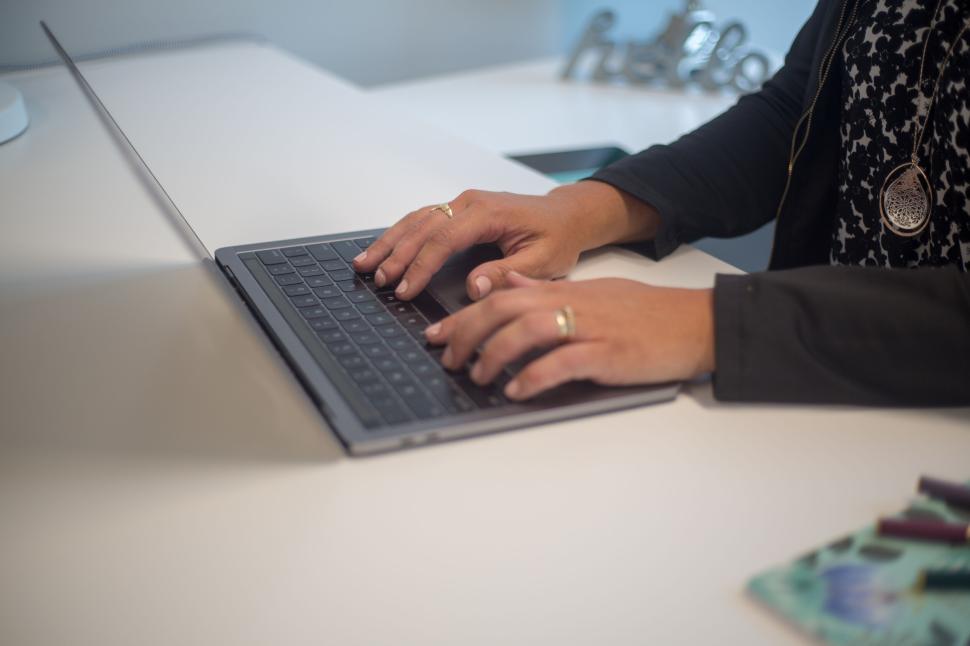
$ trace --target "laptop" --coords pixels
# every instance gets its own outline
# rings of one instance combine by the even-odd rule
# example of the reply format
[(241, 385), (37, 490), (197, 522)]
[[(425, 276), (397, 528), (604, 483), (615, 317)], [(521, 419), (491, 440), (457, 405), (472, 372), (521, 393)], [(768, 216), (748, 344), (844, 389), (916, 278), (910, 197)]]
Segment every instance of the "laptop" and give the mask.
[(423, 329), (471, 303), (465, 293), (465, 277), (477, 264), (500, 256), (498, 248), (485, 244), (456, 255), (438, 272), (426, 290), (411, 301), (399, 301), (390, 288), (377, 288), (372, 275), (357, 274), (350, 262), (381, 233), (380, 229), (225, 247), (211, 253), (45, 23), (41, 22), (42, 29), (104, 122), (131, 158), (133, 168), (154, 193), (168, 221), (200, 260), (228, 298), (241, 301), (283, 357), (340, 442), (351, 455), (363, 455), (559, 421), (670, 400), (676, 396), (678, 384), (641, 387), (603, 387), (587, 382), (571, 382), (526, 402), (514, 402), (503, 396), (502, 388), (527, 358), (501, 375), (493, 384), (483, 387), (472, 383), (465, 370), (451, 373), (440, 365), (441, 348), (424, 343)]

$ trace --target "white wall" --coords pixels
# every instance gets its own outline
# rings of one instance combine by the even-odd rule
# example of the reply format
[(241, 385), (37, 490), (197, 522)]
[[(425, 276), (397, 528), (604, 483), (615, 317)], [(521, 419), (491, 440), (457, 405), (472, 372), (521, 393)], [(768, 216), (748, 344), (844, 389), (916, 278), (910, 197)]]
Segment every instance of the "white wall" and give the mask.
[(363, 85), (534, 57), (558, 51), (562, 45), (561, 0), (361, 0), (354, 2), (299, 0), (0, 0), (0, 64), (29, 63), (53, 58), (53, 53), (37, 23), (44, 18), (72, 54), (91, 52), (152, 39), (185, 37), (215, 32), (244, 31), (259, 33), (281, 46)]
[[(354, 81), (366, 85), (522, 59), (564, 51), (572, 45), (588, 16), (603, 5), (616, 8), (620, 19), (619, 32), (643, 38), (657, 30), (666, 13), (683, 5), (683, 0), (360, 0), (353, 2), (315, 0), (0, 0), (0, 64), (29, 63), (52, 59), (54, 55), (36, 23), (45, 18), (72, 54), (86, 53), (152, 39), (175, 39), (216, 32), (243, 31), (258, 33), (285, 48)], [(810, 0), (708, 0), (704, 4), (722, 18), (740, 18), (749, 25), (754, 43), (782, 53), (816, 1)]]

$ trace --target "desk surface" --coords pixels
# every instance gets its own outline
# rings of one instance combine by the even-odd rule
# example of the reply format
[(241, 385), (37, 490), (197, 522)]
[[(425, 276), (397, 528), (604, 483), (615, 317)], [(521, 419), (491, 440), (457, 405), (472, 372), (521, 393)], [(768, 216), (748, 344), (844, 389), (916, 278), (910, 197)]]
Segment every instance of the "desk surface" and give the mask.
[[(24, 92), (33, 123), (24, 135), (0, 148), (0, 597), (0, 644), (483, 644), (802, 643), (798, 637), (747, 601), (742, 588), (751, 574), (901, 506), (923, 471), (957, 479), (970, 471), (970, 410), (890, 410), (723, 405), (712, 401), (708, 384), (691, 385), (671, 404), (366, 459), (346, 458), (272, 350), (200, 274), (63, 69), (7, 77)], [(85, 65), (91, 80), (209, 246), (384, 225), (414, 205), (446, 198), (469, 185), (533, 192), (548, 189), (548, 181), (460, 138), (411, 120), (325, 73), (266, 46), (226, 46)], [(668, 284), (705, 285), (728, 267), (699, 252), (685, 248), (660, 264), (612, 249), (585, 257), (575, 276), (621, 275)]]
[(632, 152), (656, 143), (666, 143), (706, 122), (732, 105), (738, 96), (728, 92), (708, 93), (693, 87), (683, 90), (653, 89), (622, 83), (594, 83), (586, 77), (563, 82), (558, 78), (563, 62), (557, 58), (530, 61), (376, 87), (368, 92), (395, 110), (409, 112), (448, 132), (500, 153), (521, 153), (616, 144)]

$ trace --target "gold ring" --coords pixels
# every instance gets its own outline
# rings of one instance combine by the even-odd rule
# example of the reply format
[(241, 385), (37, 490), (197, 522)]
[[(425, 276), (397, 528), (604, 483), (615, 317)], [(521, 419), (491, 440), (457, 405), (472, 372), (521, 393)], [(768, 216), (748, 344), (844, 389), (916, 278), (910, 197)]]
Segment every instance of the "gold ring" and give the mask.
[(559, 332), (559, 339), (563, 341), (571, 340), (575, 333), (575, 318), (573, 309), (568, 304), (555, 312), (555, 319)]
[(448, 203), (442, 203), (432, 207), (431, 212), (438, 210), (442, 211), (449, 219), (454, 219), (454, 214), (452, 209)]

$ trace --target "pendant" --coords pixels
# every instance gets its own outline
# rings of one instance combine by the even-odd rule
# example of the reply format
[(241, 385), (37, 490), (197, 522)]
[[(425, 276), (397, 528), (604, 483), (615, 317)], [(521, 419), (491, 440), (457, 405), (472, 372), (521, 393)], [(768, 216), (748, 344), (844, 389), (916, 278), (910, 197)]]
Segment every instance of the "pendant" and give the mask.
[(925, 172), (914, 159), (895, 168), (887, 175), (880, 192), (880, 208), (881, 218), (884, 226), (898, 236), (907, 237), (917, 236), (924, 231), (930, 220), (934, 199), (932, 187)]

